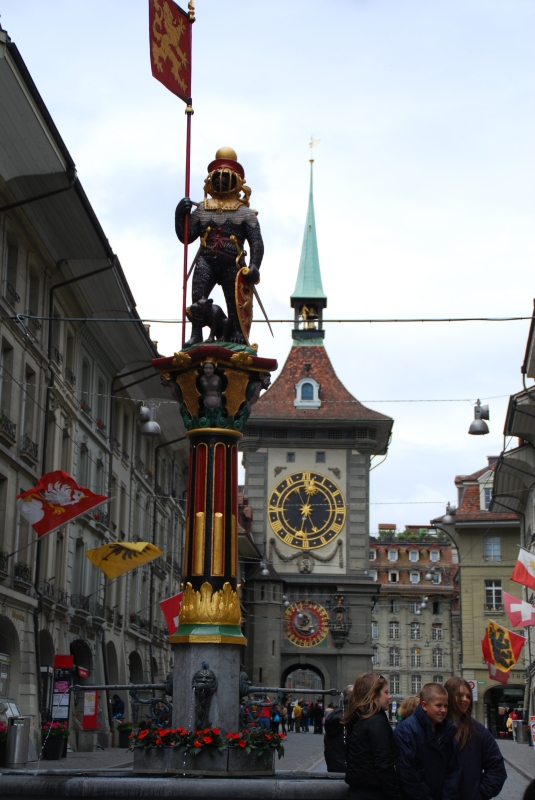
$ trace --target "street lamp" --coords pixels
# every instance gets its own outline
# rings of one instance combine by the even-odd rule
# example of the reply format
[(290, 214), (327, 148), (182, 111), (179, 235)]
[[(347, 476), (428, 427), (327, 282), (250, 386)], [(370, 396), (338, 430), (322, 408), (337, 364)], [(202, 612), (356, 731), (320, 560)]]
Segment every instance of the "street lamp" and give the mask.
[(489, 433), (489, 427), (484, 420), (489, 420), (489, 405), (482, 406), (479, 398), (474, 408), (474, 420), (470, 425), (468, 433), (471, 435), (484, 435)]

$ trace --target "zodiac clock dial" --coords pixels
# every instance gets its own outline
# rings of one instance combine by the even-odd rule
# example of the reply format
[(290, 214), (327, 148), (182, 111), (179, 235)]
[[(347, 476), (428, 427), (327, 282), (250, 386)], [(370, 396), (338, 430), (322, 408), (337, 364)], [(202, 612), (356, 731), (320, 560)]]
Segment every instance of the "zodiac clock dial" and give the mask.
[(303, 471), (290, 474), (279, 482), (270, 495), (268, 509), (268, 517), (272, 530), (280, 540), (289, 546), (304, 550), (323, 547), (338, 536), (345, 522), (346, 508), (342, 493), (335, 483), (319, 473)]
[(323, 641), (327, 635), (329, 626), (329, 615), (325, 608), (319, 604), (310, 602), (296, 603), (289, 606), (285, 612), (285, 616), (287, 624), (287, 638), (293, 644), (300, 647), (312, 647)]

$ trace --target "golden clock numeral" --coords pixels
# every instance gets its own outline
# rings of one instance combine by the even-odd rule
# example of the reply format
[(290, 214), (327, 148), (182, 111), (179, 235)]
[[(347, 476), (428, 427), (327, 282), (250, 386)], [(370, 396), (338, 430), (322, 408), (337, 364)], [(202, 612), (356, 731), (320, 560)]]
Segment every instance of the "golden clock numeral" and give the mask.
[(271, 513), (278, 513), (278, 509), (279, 510), (277, 506), (270, 505), (267, 510)]
[(302, 480), (305, 481), (309, 481), (311, 478), (311, 473), (309, 472), (303, 472)]
[(282, 523), (278, 520), (271, 522), (272, 529), (277, 533), (282, 529)]
[(320, 538), (323, 545), (327, 544), (327, 540), (323, 534)]
[(294, 482), (291, 476), (289, 476), (286, 478), (286, 482), (287, 486), (292, 486)]
[(342, 495), (341, 494), (340, 490), (336, 490), (338, 491), (333, 492), (333, 497), (335, 497), (335, 499), (338, 495)]
[(303, 539), (302, 544), (303, 549), (308, 549), (309, 547), (309, 542), (307, 539)]
[(334, 523), (333, 523), (331, 527), (331, 530), (335, 532), (337, 534), (339, 534), (343, 526), (342, 524)]
[(287, 544), (291, 544), (293, 540), (293, 539), (292, 535), (288, 533), (283, 537), (283, 541)]

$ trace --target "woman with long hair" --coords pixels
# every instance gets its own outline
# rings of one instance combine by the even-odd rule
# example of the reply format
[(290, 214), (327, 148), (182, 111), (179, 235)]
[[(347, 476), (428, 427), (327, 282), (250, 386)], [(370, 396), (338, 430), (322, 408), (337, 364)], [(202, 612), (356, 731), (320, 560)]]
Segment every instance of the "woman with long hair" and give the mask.
[(401, 798), (395, 760), (395, 750), (393, 732), (385, 712), (388, 708), (391, 698), (385, 677), (371, 673), (366, 673), (357, 677), (348, 703), (347, 710), (341, 721), (346, 727), (346, 781), (349, 785), (348, 800), (397, 800)]
[(503, 758), (493, 735), (480, 723), (472, 718), (473, 699), (470, 684), (462, 677), (453, 677), (444, 684), (448, 694), (448, 717), (457, 727), (458, 751), (462, 767), (459, 788), (459, 800), (489, 800), (499, 794), (507, 777)]

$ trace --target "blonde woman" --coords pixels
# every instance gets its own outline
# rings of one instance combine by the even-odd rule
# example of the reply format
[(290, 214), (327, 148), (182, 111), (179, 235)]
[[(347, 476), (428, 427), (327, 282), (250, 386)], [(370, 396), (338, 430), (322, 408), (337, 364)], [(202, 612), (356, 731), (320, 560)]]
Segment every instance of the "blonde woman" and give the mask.
[(397, 800), (401, 798), (395, 760), (394, 736), (385, 712), (389, 705), (391, 699), (385, 678), (372, 673), (365, 673), (356, 679), (348, 704), (347, 711), (341, 721), (347, 728), (346, 773), (345, 782), (349, 784), (348, 800)]

